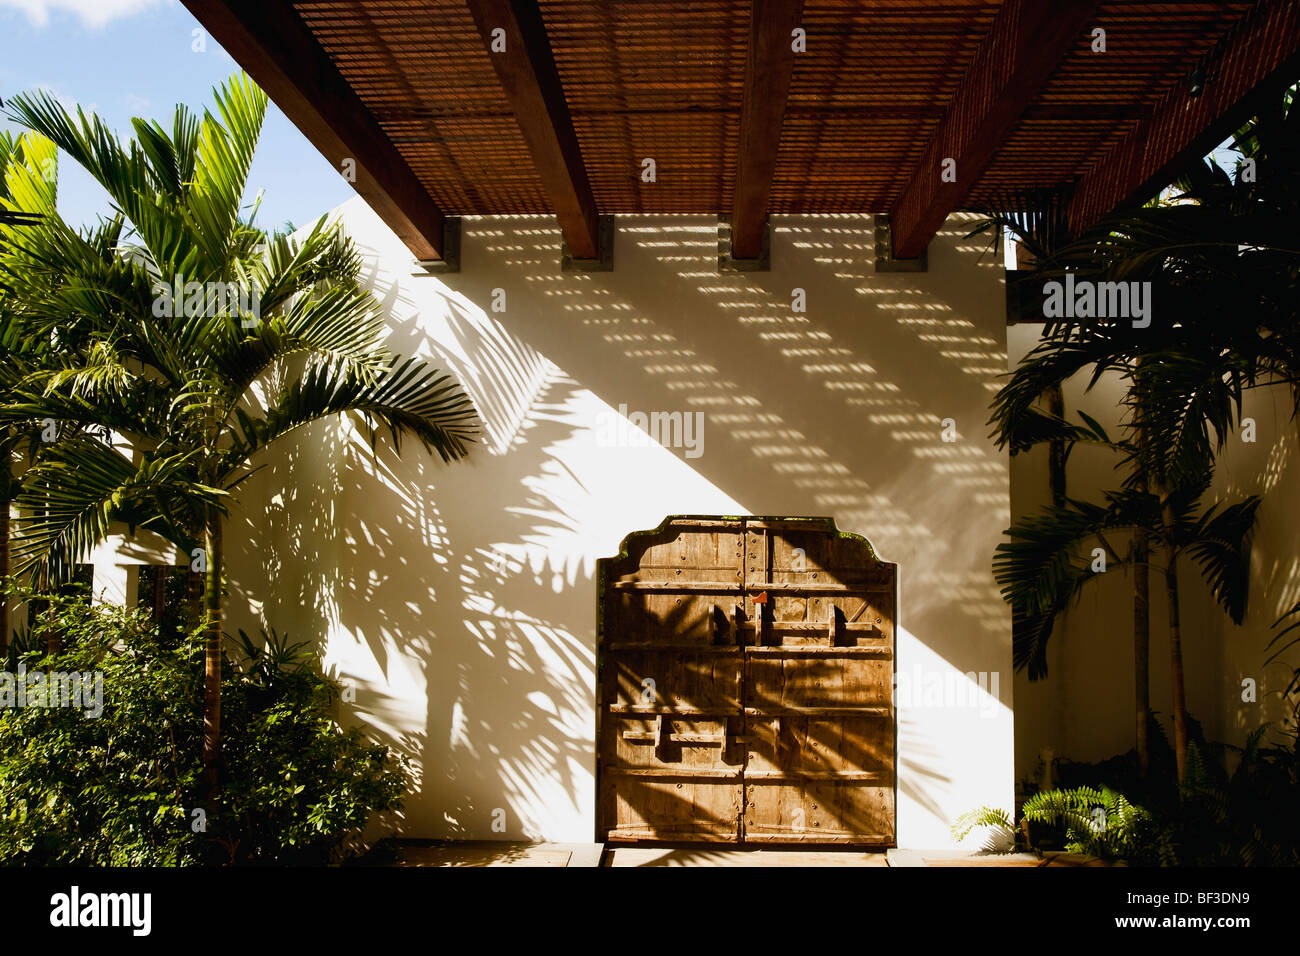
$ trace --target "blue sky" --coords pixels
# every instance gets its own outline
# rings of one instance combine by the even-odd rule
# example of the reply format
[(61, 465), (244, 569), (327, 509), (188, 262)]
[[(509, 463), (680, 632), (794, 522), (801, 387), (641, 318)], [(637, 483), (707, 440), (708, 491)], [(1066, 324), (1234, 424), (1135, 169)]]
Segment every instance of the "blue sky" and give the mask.
[[(6, 99), (21, 91), (45, 87), (68, 105), (77, 104), (96, 112), (118, 132), (128, 133), (133, 115), (158, 119), (168, 129), (176, 102), (183, 102), (196, 109), (212, 103), (211, 90), (239, 68), (211, 36), (206, 36), (206, 53), (192, 50), (197, 22), (178, 0), (0, 0), (0, 97)], [(265, 190), (256, 220), (262, 227), (275, 228), (289, 221), (301, 226), (354, 195), (352, 190), (272, 103), (251, 173), (246, 201), (251, 202), (260, 188)], [(109, 209), (107, 195), (75, 163), (60, 162), (59, 205), (64, 218), (74, 225), (91, 222)], [(0, 120), (0, 127), (16, 129), (8, 120)]]

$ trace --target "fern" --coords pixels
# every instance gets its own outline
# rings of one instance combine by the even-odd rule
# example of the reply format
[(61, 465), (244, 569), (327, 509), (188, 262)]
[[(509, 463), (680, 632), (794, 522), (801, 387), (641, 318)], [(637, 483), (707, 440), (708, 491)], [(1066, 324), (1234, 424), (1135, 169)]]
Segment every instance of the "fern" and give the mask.
[(1148, 811), (1130, 801), (1121, 793), (1102, 786), (1047, 791), (1034, 795), (1025, 802), (1022, 809), (1023, 816), (1032, 822), (1061, 827), (1065, 830), (1067, 850), (1108, 860), (1132, 859), (1138, 862), (1172, 862), (1175, 853)]
[[(986, 807), (981, 807), (963, 814), (956, 819), (951, 828), (954, 840), (960, 842), (978, 828), (985, 827), (992, 830), (1001, 829), (1014, 836), (1016, 828), (1013, 820), (1004, 810)], [(988, 852), (998, 852), (999, 844), (990, 832), (981, 845), (981, 849)]]

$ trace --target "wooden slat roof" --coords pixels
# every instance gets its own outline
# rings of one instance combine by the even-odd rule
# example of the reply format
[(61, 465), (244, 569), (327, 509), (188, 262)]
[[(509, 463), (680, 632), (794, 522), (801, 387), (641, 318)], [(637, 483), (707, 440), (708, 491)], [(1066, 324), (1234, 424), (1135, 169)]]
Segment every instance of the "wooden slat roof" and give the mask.
[[(601, 213), (729, 213), (733, 201), (751, 11), (751, 0), (536, 0), (594, 201)], [(804, 0), (800, 22), (807, 33), (807, 52), (796, 55), (770, 188), (769, 213), (880, 213), (894, 210), (1000, 12), (998, 0)], [(466, 0), (258, 0), (292, 8), (443, 214), (542, 214), (554, 212), (491, 54)], [(1106, 53), (1092, 52), (1088, 31), (1075, 35), (1046, 81), (1032, 96), (985, 169), (962, 191), (969, 206), (1012, 192), (1062, 187), (1083, 177), (1150, 116), (1201, 60), (1227, 41), (1243, 18), (1278, 0), (1225, 0), (1218, 2), (1102, 2), (1090, 21), (1106, 30)], [(657, 181), (642, 182), (641, 161), (655, 159)], [(185, 0), (202, 20), (212, 3)]]

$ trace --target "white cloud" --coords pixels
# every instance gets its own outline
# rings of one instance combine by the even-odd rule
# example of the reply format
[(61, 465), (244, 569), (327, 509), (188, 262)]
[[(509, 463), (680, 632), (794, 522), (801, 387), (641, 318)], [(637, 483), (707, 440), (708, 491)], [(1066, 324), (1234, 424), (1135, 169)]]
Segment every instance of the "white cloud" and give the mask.
[(17, 9), (24, 12), (34, 26), (43, 27), (49, 24), (51, 14), (55, 12), (68, 12), (78, 17), (84, 26), (90, 29), (100, 29), (113, 20), (131, 16), (159, 6), (164, 0), (0, 0), (0, 8)]

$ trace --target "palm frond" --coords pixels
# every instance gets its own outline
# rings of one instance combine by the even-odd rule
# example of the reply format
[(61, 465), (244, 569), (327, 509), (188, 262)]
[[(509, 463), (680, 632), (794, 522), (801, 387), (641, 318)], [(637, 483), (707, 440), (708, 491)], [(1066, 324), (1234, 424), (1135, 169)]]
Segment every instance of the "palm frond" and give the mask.
[(1224, 609), (1234, 623), (1240, 625), (1244, 619), (1248, 601), (1250, 573), (1250, 544), (1260, 500), (1253, 496), (1225, 507), (1212, 506), (1203, 512), (1190, 530), (1185, 550), (1198, 566), (1216, 600)]
[(457, 383), (446, 374), (415, 359), (395, 359), (377, 375), (362, 374), (349, 364), (337, 361), (313, 361), (282, 393), (263, 418), (258, 418), (241, 409), (237, 411), (233, 445), (225, 457), (227, 471), (244, 464), (257, 452), (295, 429), (328, 416), (355, 413), (374, 442), (376, 430), (386, 429), (398, 447), (403, 434), (410, 434), (447, 462), (463, 457), (477, 434), (477, 420), (473, 405)]
[(109, 535), (112, 523), (121, 522), (130, 527), (163, 528), (166, 524), (155, 512), (158, 488), (170, 486), (175, 497), (187, 499), (198, 497), (211, 506), (224, 507), (224, 493), (193, 480), (188, 457), (148, 458), (137, 464), (108, 444), (85, 436), (76, 436), (52, 445), (26, 477), (17, 503), (21, 517), (13, 540), (17, 574), (57, 581), (67, 579), (77, 563)]

